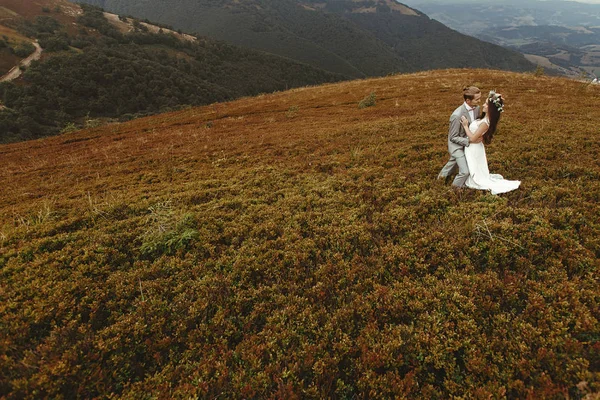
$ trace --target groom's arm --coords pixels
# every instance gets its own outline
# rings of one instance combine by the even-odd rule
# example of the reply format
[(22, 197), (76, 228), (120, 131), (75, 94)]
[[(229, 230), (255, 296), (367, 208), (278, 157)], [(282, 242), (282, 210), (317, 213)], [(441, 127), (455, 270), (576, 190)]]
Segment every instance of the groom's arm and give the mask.
[(460, 131), (462, 127), (460, 119), (460, 115), (455, 115), (453, 114), (450, 119), (449, 134), (449, 140), (454, 143), (464, 147), (468, 147), (470, 142), (468, 137), (460, 136)]

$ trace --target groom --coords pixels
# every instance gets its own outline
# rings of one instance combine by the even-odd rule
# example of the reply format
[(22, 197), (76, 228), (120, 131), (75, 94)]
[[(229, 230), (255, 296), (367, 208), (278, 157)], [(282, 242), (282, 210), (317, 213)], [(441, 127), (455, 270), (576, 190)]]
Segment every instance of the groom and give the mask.
[[(480, 89), (474, 86), (463, 88), (463, 93), (464, 103), (454, 111), (450, 118), (449, 132), (448, 137), (448, 150), (450, 154), (450, 159), (440, 172), (437, 179), (444, 179), (446, 183), (457, 166), (459, 171), (454, 180), (452, 186), (458, 188), (462, 188), (467, 180), (469, 175), (469, 171), (464, 152), (464, 148), (470, 145), (470, 141), (461, 123), (461, 117), (465, 116), (470, 123), (479, 117), (480, 111), (479, 105), (481, 98), (481, 93)], [(481, 142), (481, 138), (474, 142)]]

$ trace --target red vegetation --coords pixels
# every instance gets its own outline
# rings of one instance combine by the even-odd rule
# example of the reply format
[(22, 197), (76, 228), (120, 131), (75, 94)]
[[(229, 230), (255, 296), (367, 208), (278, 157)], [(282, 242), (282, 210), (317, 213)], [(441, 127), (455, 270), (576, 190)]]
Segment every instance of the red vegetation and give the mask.
[[(564, 79), (482, 70), (451, 70), (404, 75), (300, 89), (172, 113), (36, 141), (0, 146), (0, 283), (0, 393), (8, 398), (142, 397), (149, 393), (161, 398), (389, 398), (507, 397), (512, 398), (578, 398), (600, 392), (600, 217), (600, 140), (596, 121), (599, 88)], [(458, 194), (434, 178), (447, 159), (447, 120), (460, 101), (460, 87), (472, 83), (504, 93), (508, 101), (494, 141), (487, 149), (491, 171), (522, 181), (520, 190), (500, 196), (469, 190)], [(358, 103), (373, 91), (376, 105), (359, 110)]]

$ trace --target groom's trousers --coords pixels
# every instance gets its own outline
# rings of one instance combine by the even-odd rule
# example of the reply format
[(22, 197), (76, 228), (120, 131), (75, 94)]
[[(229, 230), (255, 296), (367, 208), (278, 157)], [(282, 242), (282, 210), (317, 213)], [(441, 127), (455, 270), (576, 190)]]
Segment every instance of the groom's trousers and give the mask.
[(463, 155), (458, 157), (451, 156), (450, 159), (440, 172), (437, 178), (445, 178), (452, 174), (454, 170), (458, 167), (459, 171), (454, 180), (452, 185), (458, 187), (463, 187), (469, 175), (469, 171), (467, 161), (466, 163), (466, 159)]

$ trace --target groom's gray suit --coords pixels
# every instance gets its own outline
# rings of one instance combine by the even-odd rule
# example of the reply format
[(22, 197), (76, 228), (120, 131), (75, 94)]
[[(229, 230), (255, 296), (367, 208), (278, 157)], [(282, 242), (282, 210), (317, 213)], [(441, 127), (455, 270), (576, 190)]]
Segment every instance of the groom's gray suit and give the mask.
[[(468, 119), (469, 123), (473, 121), (469, 113), (464, 103), (460, 106), (451, 114), (450, 121), (448, 139), (448, 147), (450, 158), (448, 162), (439, 173), (438, 178), (445, 178), (452, 174), (458, 165), (459, 172), (451, 185), (458, 187), (463, 187), (469, 175), (469, 171), (464, 152), (464, 148), (469, 146), (469, 139), (461, 122), (461, 117), (464, 116)], [(479, 118), (480, 108), (478, 105), (473, 111), (474, 119)]]

